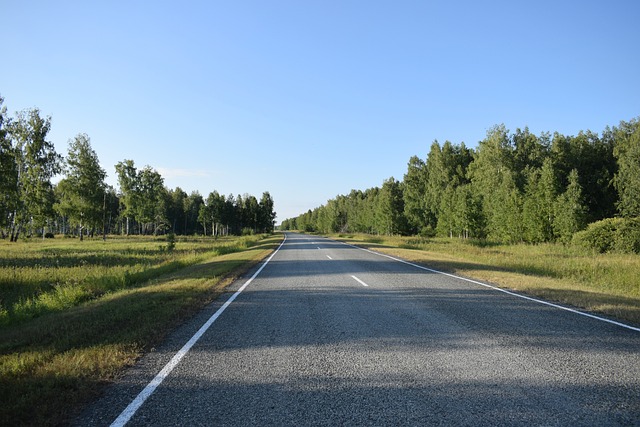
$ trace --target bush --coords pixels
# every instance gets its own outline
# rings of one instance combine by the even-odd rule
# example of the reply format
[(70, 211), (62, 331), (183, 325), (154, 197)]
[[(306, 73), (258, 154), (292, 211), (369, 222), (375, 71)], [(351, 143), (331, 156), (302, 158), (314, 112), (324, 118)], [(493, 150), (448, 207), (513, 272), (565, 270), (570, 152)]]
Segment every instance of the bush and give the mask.
[(576, 245), (602, 253), (610, 252), (631, 253), (640, 254), (640, 218), (610, 218), (590, 224), (585, 230), (575, 234), (572, 241)]
[(167, 242), (166, 249), (168, 252), (172, 252), (175, 248), (176, 242), (176, 237), (174, 233), (169, 233), (168, 235), (167, 233), (166, 240)]
[(617, 252), (626, 253), (633, 253), (640, 254), (640, 217), (636, 218), (625, 219), (616, 231), (613, 245), (613, 249)]

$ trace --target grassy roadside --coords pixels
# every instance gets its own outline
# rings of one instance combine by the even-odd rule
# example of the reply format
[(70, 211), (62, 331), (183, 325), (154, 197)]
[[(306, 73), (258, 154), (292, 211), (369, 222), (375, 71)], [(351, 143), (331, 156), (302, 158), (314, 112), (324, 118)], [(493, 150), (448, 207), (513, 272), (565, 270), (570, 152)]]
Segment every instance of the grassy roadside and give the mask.
[[(98, 292), (91, 298), (73, 305), (38, 312), (32, 316), (5, 323), (0, 330), (0, 425), (59, 425), (73, 416), (76, 410), (96, 396), (102, 386), (111, 380), (126, 366), (134, 362), (142, 353), (161, 340), (171, 330), (189, 316), (217, 297), (229, 283), (275, 249), (282, 239), (280, 234), (263, 239), (218, 242), (204, 241), (190, 249), (181, 258), (158, 261), (160, 266), (170, 265), (160, 269), (151, 256), (146, 268), (156, 273), (144, 273), (144, 267), (139, 271), (143, 280), (133, 281), (123, 288)], [(14, 306), (21, 307), (19, 300)]]
[(434, 269), (492, 283), (500, 287), (586, 310), (636, 325), (640, 325), (640, 257), (636, 255), (608, 254), (598, 254), (556, 244), (530, 245), (480, 245), (455, 239), (375, 236), (356, 234), (338, 234), (330, 237), (356, 245), (425, 265)]

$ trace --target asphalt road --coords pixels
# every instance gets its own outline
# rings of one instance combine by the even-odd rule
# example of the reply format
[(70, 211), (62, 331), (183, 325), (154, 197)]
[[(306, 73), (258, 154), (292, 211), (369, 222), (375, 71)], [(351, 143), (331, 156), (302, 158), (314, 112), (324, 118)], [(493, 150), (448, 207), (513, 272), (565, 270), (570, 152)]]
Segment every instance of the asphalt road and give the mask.
[[(470, 282), (432, 272), (319, 237), (288, 234), (285, 243), (262, 270), (214, 322), (128, 420), (128, 425), (271, 425), (284, 426), (323, 425), (569, 425), (573, 426), (640, 425), (640, 332), (487, 288)], [(80, 418), (77, 424), (110, 425), (214, 312), (247, 280), (243, 280), (218, 301), (171, 336), (165, 344), (147, 356)]]

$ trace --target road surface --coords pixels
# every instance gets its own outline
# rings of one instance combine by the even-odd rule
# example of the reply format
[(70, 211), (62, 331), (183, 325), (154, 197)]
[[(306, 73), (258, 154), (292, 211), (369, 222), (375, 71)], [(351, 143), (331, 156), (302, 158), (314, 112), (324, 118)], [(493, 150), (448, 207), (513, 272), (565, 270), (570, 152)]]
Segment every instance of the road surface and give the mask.
[[(179, 330), (163, 345), (147, 356), (80, 418), (77, 424), (113, 425), (265, 425), (288, 426), (317, 425), (569, 425), (573, 426), (640, 425), (640, 332), (482, 286), (476, 283), (433, 272), (328, 239), (289, 233), (280, 249), (247, 285), (247, 279), (240, 281), (217, 302)], [(218, 316), (190, 347), (176, 360), (177, 353), (215, 312)], [(155, 376), (171, 361), (172, 365), (159, 379)], [(220, 308), (232, 295), (233, 301), (220, 313)]]

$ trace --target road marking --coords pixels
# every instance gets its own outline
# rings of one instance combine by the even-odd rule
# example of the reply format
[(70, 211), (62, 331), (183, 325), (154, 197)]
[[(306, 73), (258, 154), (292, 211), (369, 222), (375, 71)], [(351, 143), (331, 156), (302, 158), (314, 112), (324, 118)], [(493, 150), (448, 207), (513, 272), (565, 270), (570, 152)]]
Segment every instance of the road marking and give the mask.
[(430, 272), (443, 275), (472, 283), (501, 292), (513, 296), (537, 303), (552, 307), (590, 318), (618, 326), (635, 331), (640, 332), (640, 328), (635, 327), (619, 322), (574, 309), (549, 302), (535, 298), (530, 297), (510, 291), (478, 281), (448, 273), (426, 267), (382, 253), (377, 252), (344, 242), (338, 242), (345, 245), (402, 263)]
[(331, 260), (333, 260), (331, 259), (333, 258), (328, 255), (326, 255), (327, 258)]
[(353, 275), (350, 276), (362, 285), (366, 287), (370, 286), (355, 276)]
[(286, 240), (286, 234), (281, 244), (252, 276), (227, 300), (223, 306), (218, 309), (174, 356), (155, 377), (138, 395), (124, 410), (111, 425), (111, 427), (121, 427), (125, 425), (143, 404), (190, 350), (201, 337), (226, 309), (239, 295), (261, 272), (276, 254), (284, 244)]
[(320, 249), (318, 250), (322, 249), (322, 248), (318, 246), (317, 249)]

